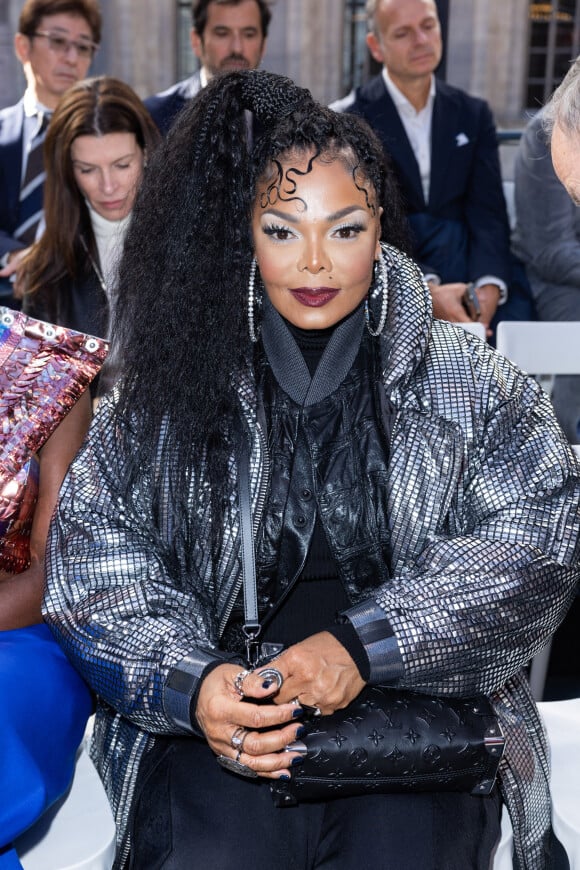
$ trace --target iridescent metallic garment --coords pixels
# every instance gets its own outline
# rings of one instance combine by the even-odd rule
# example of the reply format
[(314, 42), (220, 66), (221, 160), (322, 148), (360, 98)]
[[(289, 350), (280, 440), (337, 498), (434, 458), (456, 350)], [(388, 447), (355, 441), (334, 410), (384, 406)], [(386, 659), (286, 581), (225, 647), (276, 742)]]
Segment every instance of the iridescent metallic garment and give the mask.
[[(490, 694), (508, 739), (499, 782), (511, 814), (520, 870), (546, 870), (550, 827), (549, 763), (543, 728), (527, 686), (523, 668), (548, 639), (566, 613), (579, 580), (580, 468), (557, 426), (548, 398), (537, 384), (478, 339), (449, 324), (432, 320), (429, 294), (414, 263), (391, 250), (388, 321), (381, 342), (383, 384), (396, 411), (388, 466), (387, 501), (391, 525), (393, 577), (369, 599), (348, 612), (364, 644), (368, 626), (385, 617), (395, 632), (398, 662), (387, 667), (379, 636), (367, 644), (372, 674), (396, 673), (390, 684), (437, 694)], [(202, 462), (191, 482), (191, 516), (201, 534), (175, 527), (170, 482), (179, 461), (167, 440), (169, 459), (143, 471), (129, 500), (122, 497), (125, 461), (121, 448), (114, 394), (102, 402), (88, 439), (66, 479), (50, 536), (45, 616), (68, 654), (100, 697), (92, 752), (116, 812), (119, 836), (118, 867), (128, 852), (127, 825), (140, 759), (156, 733), (192, 734), (188, 704), (206, 664), (220, 656), (220, 636), (242, 583), (235, 460), (231, 459), (223, 547), (216, 557), (210, 545), (211, 505)], [(259, 527), (269, 485), (270, 462), (265, 435), (257, 419), (258, 398), (252, 371), (239, 375), (238, 394), (252, 439), (251, 482), (255, 534)], [(151, 485), (154, 479), (165, 495), (152, 511)], [(138, 423), (130, 428), (135, 442), (139, 437)]]
[(102, 366), (107, 352), (107, 343), (100, 339), (37, 320), (7, 308), (0, 308), (0, 570), (17, 573), (25, 569), (29, 562), (28, 542), (38, 487), (38, 468), (34, 455), (75, 403)]

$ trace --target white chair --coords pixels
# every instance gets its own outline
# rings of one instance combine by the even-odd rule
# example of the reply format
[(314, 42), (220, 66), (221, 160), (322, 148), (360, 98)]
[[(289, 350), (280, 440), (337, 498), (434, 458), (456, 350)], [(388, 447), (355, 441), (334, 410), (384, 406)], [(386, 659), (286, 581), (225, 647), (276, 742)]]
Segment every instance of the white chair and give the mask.
[(539, 375), (580, 374), (580, 321), (502, 321), (498, 324), (496, 344), (497, 349), (521, 368), (532, 375)]
[(115, 854), (115, 825), (111, 809), (104, 788), (83, 744), (79, 750), (72, 784), (67, 794), (44, 814), (37, 823), (18, 839), (14, 845), (24, 870), (111, 870)]
[[(496, 344), (497, 350), (533, 376), (580, 375), (580, 321), (565, 322), (555, 321), (503, 321), (498, 324)], [(530, 687), (535, 700), (542, 700), (548, 667), (551, 648), (551, 641), (533, 660), (530, 672)], [(580, 459), (580, 445), (572, 445), (576, 454)]]
[[(551, 762), (552, 821), (555, 833), (567, 852), (570, 864), (570, 870), (580, 870), (580, 790), (578, 786), (580, 775), (580, 698), (564, 701), (539, 703), (538, 707), (547, 731)], [(512, 870), (513, 831), (507, 811), (504, 806), (502, 818), (502, 836), (494, 857), (493, 870)]]
[(468, 322), (455, 322), (454, 325), (460, 327), (466, 331), (471, 333), (475, 335), (483, 340), (486, 340), (486, 332), (484, 324), (476, 321), (472, 321)]

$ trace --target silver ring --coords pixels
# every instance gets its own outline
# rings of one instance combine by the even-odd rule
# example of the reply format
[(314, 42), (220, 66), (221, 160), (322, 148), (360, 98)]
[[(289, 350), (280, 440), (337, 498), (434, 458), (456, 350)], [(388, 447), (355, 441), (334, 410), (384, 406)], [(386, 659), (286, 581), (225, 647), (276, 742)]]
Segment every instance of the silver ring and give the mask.
[(301, 702), (301, 706), (306, 716), (317, 718), (322, 716), (322, 712), (320, 708), (316, 705), (309, 705)]
[(322, 716), (322, 711), (318, 706), (314, 705), (309, 705), (304, 703), (300, 701), (299, 697), (295, 697), (290, 703), (301, 707), (304, 713), (308, 716), (317, 718)]
[(248, 732), (245, 728), (240, 726), (235, 729), (230, 739), (230, 744), (233, 749), (239, 749), (240, 753), (243, 749), (243, 745)]
[(241, 698), (245, 697), (243, 689), (243, 683), (246, 677), (250, 674), (250, 670), (241, 670), (234, 678), (234, 687), (237, 693)]
[(268, 667), (258, 671), (258, 675), (263, 678), (263, 680), (275, 681), (277, 685), (277, 690), (280, 690), (284, 681), (284, 678), (282, 674), (278, 669), (272, 667)]
[(246, 765), (242, 764), (239, 760), (241, 753), (240, 749), (235, 759), (222, 755), (217, 756), (216, 760), (220, 766), (232, 773), (251, 779), (258, 778), (258, 774), (252, 769)]

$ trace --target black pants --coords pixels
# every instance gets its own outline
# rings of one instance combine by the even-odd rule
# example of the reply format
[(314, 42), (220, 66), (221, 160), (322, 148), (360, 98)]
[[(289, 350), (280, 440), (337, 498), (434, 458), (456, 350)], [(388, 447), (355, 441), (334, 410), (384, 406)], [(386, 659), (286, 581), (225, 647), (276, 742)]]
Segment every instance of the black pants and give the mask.
[(161, 738), (143, 763), (134, 805), (130, 870), (292, 870), (362, 870), (367, 867), (382, 870), (489, 870), (493, 850), (500, 837), (501, 802), (497, 793), (485, 798), (455, 793), (376, 795), (341, 799), (280, 809), (273, 806), (267, 782), (245, 780), (221, 769), (208, 745), (193, 738)]

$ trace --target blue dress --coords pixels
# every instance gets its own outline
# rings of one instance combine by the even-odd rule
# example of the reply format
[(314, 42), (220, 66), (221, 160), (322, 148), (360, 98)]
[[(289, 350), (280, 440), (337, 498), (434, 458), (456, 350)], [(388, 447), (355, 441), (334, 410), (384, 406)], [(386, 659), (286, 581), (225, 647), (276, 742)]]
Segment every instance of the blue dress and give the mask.
[(30, 627), (0, 632), (0, 834), (0, 870), (10, 870), (22, 867), (11, 843), (38, 819), (47, 808), (66, 792), (72, 779), (76, 755), (92, 706), (91, 694), (80, 676), (73, 668), (45, 625), (38, 624)]

